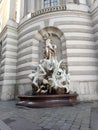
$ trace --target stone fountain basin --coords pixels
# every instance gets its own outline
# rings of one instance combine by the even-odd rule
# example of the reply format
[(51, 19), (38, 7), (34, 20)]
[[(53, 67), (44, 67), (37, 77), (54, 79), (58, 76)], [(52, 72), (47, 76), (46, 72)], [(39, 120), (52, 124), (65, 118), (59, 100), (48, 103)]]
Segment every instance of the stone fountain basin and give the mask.
[(68, 106), (73, 106), (79, 103), (79, 101), (77, 99), (78, 94), (76, 93), (72, 94), (65, 94), (51, 95), (39, 95), (31, 96), (21, 95), (17, 97), (21, 100), (19, 101), (18, 101), (16, 105), (21, 106), (23, 106), (33, 108), (44, 108), (53, 107)]

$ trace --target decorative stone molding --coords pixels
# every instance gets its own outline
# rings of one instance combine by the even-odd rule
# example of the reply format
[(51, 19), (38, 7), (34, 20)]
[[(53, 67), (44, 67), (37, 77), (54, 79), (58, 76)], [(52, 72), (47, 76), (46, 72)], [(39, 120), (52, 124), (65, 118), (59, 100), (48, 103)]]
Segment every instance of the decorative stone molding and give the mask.
[(66, 5), (62, 5), (62, 6), (51, 7), (42, 9), (31, 14), (31, 16), (32, 18), (40, 15), (52, 12), (63, 11), (67, 10), (66, 9)]

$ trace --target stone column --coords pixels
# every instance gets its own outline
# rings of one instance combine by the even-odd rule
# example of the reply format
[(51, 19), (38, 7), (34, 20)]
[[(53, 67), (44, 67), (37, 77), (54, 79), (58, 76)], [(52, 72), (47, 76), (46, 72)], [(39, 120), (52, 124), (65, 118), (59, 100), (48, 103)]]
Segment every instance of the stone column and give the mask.
[(24, 0), (24, 17), (27, 13), (28, 9), (28, 1), (26, 0)]
[(86, 0), (79, 0), (79, 3), (82, 4), (86, 4)]
[(42, 9), (42, 2), (45, 2), (41, 0), (39, 2), (38, 10)]
[(28, 12), (28, 0), (21, 0), (21, 18), (25, 16)]
[(35, 0), (35, 9), (36, 11), (41, 9), (42, 7), (42, 0), (38, 1), (40, 0)]
[(34, 2), (36, 1), (32, 0), (27, 0), (27, 13), (30, 13), (35, 11), (35, 9)]
[(31, 0), (27, 0), (28, 4), (27, 2), (27, 13), (31, 12)]
[(45, 8), (44, 7), (44, 0), (41, 0), (41, 9)]
[(21, 8), (20, 6), (21, 10), (20, 13), (21, 11), (20, 17), (22, 18), (24, 15), (24, 0), (21, 0)]
[(19, 23), (21, 15), (21, 0), (16, 0), (16, 11), (17, 13), (16, 22)]
[(37, 11), (37, 8), (38, 4), (37, 6), (38, 1), (36, 0), (35, 1), (34, 5), (35, 7), (35, 11)]
[(15, 20), (15, 17), (16, 13), (15, 15), (16, 11), (15, 13), (16, 9), (16, 6), (15, 8), (16, 4), (16, 0), (10, 0), (10, 7), (9, 18)]
[(74, 3), (74, 0), (69, 0), (69, 3)]
[(34, 12), (35, 10), (35, 5), (34, 7), (35, 3), (35, 0), (31, 0), (31, 12)]

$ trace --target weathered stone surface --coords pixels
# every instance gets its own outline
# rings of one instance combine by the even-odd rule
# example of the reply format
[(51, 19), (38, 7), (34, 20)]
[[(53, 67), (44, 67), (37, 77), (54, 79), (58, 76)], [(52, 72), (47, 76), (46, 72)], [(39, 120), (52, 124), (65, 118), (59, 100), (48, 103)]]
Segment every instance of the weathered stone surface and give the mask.
[(97, 123), (98, 119), (98, 107), (96, 108), (92, 108), (91, 115), (91, 126), (92, 130), (97, 130), (98, 128), (98, 121)]

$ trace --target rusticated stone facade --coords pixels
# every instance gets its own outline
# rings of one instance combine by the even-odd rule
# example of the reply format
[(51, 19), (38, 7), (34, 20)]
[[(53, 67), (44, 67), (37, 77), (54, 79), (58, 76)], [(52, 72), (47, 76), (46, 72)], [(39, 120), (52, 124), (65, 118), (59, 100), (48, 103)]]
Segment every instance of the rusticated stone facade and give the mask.
[(10, 8), (8, 16), (4, 23), (3, 15), (1, 10), (5, 6), (4, 4), (5, 0), (2, 0), (0, 4), (0, 22), (5, 24), (0, 26), (1, 27), (0, 42), (0, 97), (2, 100), (6, 100), (15, 98), (18, 94), (29, 94), (31, 90), (31, 82), (27, 76), (29, 74), (32, 72), (32, 65), (37, 65), (42, 57), (44, 44), (43, 39), (44, 34), (48, 33), (52, 33), (54, 43), (56, 43), (58, 47), (57, 54), (59, 58), (58, 59), (62, 58), (65, 62), (66, 68), (71, 77), (70, 90), (78, 92), (80, 100), (94, 100), (98, 99), (98, 16), (98, 9), (97, 5), (98, 5), (97, 1), (89, 0), (57, 0), (56, 6), (52, 6), (45, 8), (44, 0), (7, 0), (7, 4)]

